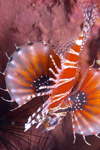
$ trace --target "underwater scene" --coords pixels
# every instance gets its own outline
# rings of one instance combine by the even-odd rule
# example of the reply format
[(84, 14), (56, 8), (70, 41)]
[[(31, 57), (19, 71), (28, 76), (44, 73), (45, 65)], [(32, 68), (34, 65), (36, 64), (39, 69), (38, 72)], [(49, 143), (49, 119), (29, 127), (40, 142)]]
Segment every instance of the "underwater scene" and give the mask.
[(100, 0), (19, 0), (0, 0), (0, 150), (100, 150)]

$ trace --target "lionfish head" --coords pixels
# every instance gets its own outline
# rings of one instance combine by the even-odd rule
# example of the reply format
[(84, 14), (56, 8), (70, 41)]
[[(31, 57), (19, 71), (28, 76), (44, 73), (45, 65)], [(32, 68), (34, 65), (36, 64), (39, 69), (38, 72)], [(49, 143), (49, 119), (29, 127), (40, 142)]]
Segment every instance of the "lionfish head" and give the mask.
[(54, 129), (57, 125), (61, 123), (60, 120), (62, 118), (58, 117), (60, 118), (53, 118), (50, 116), (46, 116), (46, 118), (42, 125), (43, 128), (49, 131)]
[[(57, 125), (61, 124), (61, 122), (64, 116), (62, 113), (62, 116), (59, 110), (58, 114), (59, 112), (59, 115), (56, 115), (56, 113), (50, 114), (48, 111), (48, 106), (47, 102), (49, 101), (47, 101), (40, 107), (39, 107), (37, 111), (32, 114), (29, 118), (27, 123), (25, 125), (25, 131), (26, 131), (30, 128), (32, 127), (30, 126), (36, 125), (36, 128), (39, 128), (40, 126), (44, 128), (42, 129), (49, 131), (54, 129)], [(64, 114), (66, 113), (64, 110)]]

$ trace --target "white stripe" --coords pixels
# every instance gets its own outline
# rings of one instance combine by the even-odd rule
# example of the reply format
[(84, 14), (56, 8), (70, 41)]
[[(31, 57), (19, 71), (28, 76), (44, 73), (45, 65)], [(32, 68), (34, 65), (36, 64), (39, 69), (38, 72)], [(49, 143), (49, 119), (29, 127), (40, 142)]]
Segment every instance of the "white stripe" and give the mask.
[(74, 77), (67, 79), (68, 78), (61, 79), (58, 81), (63, 82), (65, 83), (74, 79), (76, 77)]
[(72, 68), (79, 68), (76, 66), (69, 66), (65, 65), (67, 66), (63, 66), (63, 69)]
[(37, 111), (37, 112), (41, 111), (41, 107), (39, 107)]
[(42, 117), (38, 114), (36, 118), (37, 118), (38, 120)]
[(31, 121), (32, 125), (36, 124), (37, 123), (34, 119)]
[(65, 116), (67, 112), (65, 112), (55, 113), (57, 112), (51, 114), (54, 115), (57, 117)]
[(52, 102), (49, 104), (56, 103), (54, 102), (58, 101), (64, 97), (69, 94), (70, 90), (65, 93), (53, 96), (52, 98), (58, 97), (60, 98), (56, 99)]
[(68, 78), (64, 79), (60, 79), (59, 81), (63, 83), (58, 83), (56, 87), (58, 87), (62, 85), (71, 81), (75, 79), (75, 77), (71, 78), (67, 79)]
[(79, 56), (79, 53), (74, 51), (73, 49), (70, 49), (68, 52), (76, 55)]
[(52, 74), (57, 78), (58, 76), (59, 75), (55, 73), (52, 68), (49, 68), (49, 72), (50, 70)]
[(29, 116), (27, 124), (28, 123), (30, 123), (32, 119), (31, 120), (31, 116)]
[[(60, 106), (62, 103), (60, 103), (57, 107), (51, 108), (48, 109), (52, 111), (57, 111)], [(50, 112), (49, 111), (49, 113), (50, 113)]]
[(32, 116), (33, 119), (34, 117), (36, 114), (37, 113), (33, 113)]
[(29, 95), (27, 98), (27, 100), (29, 100), (33, 97)]
[(49, 81), (52, 81), (56, 83), (57, 81), (57, 80), (53, 78), (49, 78)]
[(52, 97), (54, 98), (62, 96), (64, 96), (65, 93), (60, 93), (62, 94), (58, 94)]
[(78, 62), (79, 61), (75, 62), (67, 60), (65, 60), (65, 63), (73, 64), (77, 64)]
[(59, 69), (55, 62), (55, 61), (52, 56), (53, 55), (50, 55), (51, 61), (52, 59), (53, 64), (55, 67), (58, 73), (62, 72), (61, 71), (61, 69)]
[(26, 132), (30, 127), (31, 129), (31, 123), (28, 124), (27, 122), (25, 125), (25, 128), (24, 132)]

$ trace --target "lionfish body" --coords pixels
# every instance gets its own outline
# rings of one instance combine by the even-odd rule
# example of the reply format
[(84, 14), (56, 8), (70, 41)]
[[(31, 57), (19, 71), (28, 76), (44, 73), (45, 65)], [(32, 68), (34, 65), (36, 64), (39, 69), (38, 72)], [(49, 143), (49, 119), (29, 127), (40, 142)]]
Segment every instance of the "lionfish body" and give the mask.
[(51, 72), (55, 77), (55, 79), (53, 78), (48, 79), (55, 83), (54, 84), (50, 86), (40, 86), (39, 89), (45, 89), (49, 88), (50, 94), (49, 92), (50, 96), (48, 99), (43, 105), (43, 106), (38, 109), (37, 112), (33, 113), (33, 115), (29, 117), (28, 121), (25, 125), (25, 131), (29, 129), (31, 126), (32, 125), (37, 124), (36, 128), (38, 128), (41, 124), (46, 130), (50, 130), (53, 129), (59, 124), (60, 124), (64, 116), (66, 116), (67, 113), (72, 105), (73, 105), (73, 101), (70, 101), (70, 103), (66, 100), (69, 96), (76, 81), (78, 74), (79, 70), (78, 63), (79, 55), (81, 51), (82, 50), (88, 36), (90, 29), (90, 28), (94, 23), (97, 17), (97, 8), (94, 6), (96, 5), (90, 5), (90, 2), (88, 8), (84, 8), (80, 4), (80, 8), (82, 7), (83, 9), (82, 8), (83, 15), (85, 11), (85, 21), (83, 31), (80, 37), (75, 41), (75, 45), (67, 52), (66, 51), (64, 57), (61, 52), (60, 58), (61, 60), (61, 68), (59, 69), (56, 64), (51, 54), (50, 56), (55, 67), (57, 71), (57, 73), (55, 73), (50, 67), (49, 69)]
[[(79, 72), (78, 66), (78, 62), (79, 54), (80, 52), (83, 39), (83, 33), (82, 36), (77, 40), (75, 45), (74, 45), (72, 49), (71, 49), (66, 53), (64, 57), (62, 55), (60, 56), (61, 62), (61, 69), (60, 69), (57, 67), (55, 62), (52, 56), (50, 54), (50, 56), (55, 67), (57, 71), (57, 73), (55, 73), (50, 67), (49, 69), (53, 74), (56, 77), (54, 78), (49, 78), (50, 81), (54, 82), (54, 84), (49, 86), (40, 86), (39, 89), (46, 89), (48, 88), (50, 92), (49, 91), (50, 96), (47, 101), (43, 104), (42, 112), (41, 112), (42, 116), (40, 115), (39, 117), (39, 112), (42, 109), (37, 110), (38, 114), (38, 115), (35, 116), (36, 113), (35, 112), (32, 116), (36, 117), (36, 119), (32, 119), (32, 124), (38, 123), (36, 124), (38, 124), (36, 128), (38, 128), (42, 123), (42, 125), (46, 130), (50, 130), (55, 128), (56, 125), (60, 124), (60, 123), (65, 115), (66, 115), (68, 110), (69, 110), (69, 106), (66, 100), (66, 98), (68, 98), (71, 92), (73, 86), (75, 82), (76, 78), (78, 75), (78, 70)], [(29, 128), (31, 124), (31, 122), (29, 123), (27, 124), (26, 125), (26, 129), (28, 124), (28, 126)]]
[(40, 86), (39, 89), (45, 89), (49, 88), (50, 93), (50, 96), (46, 102), (34, 113), (29, 117), (28, 121), (25, 125), (25, 131), (29, 129), (31, 126), (32, 125), (37, 124), (36, 128), (37, 128), (41, 125), (47, 130), (51, 130), (55, 128), (58, 124), (60, 124), (62, 120), (72, 106), (73, 104), (73, 101), (68, 102), (68, 100), (66, 100), (69, 96), (76, 81), (78, 75), (79, 69), (78, 63), (79, 55), (81, 51), (82, 50), (87, 38), (90, 31), (90, 28), (94, 23), (97, 17), (97, 13), (95, 5), (90, 5), (90, 3), (89, 2), (89, 7), (87, 8), (82, 9), (83, 14), (86, 13), (85, 21), (83, 31), (80, 37), (75, 42), (74, 46), (62, 56), (62, 52), (60, 56), (61, 62), (61, 68), (58, 68), (51, 54), (50, 56), (55, 67), (57, 71), (57, 73), (55, 73), (50, 67), (49, 69), (51, 72), (55, 77), (56, 78), (50, 78), (49, 80), (53, 82), (54, 82), (54, 84), (49, 86)]

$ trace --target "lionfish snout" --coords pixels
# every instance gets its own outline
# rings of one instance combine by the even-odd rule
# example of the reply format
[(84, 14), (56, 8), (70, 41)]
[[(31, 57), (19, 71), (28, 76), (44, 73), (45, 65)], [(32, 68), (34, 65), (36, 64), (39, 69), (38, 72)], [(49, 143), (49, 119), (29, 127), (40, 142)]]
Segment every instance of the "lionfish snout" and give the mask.
[(63, 102), (58, 110), (53, 111), (49, 111), (49, 105), (48, 100), (40, 107), (39, 107), (37, 111), (32, 114), (29, 118), (27, 123), (25, 125), (25, 131), (26, 131), (30, 128), (31, 128), (32, 125), (36, 125), (36, 128), (39, 128), (40, 126), (44, 128), (42, 129), (49, 131), (55, 129), (55, 127), (62, 123), (62, 119), (66, 116), (67, 113), (71, 111), (71, 107), (69, 106), (69, 102), (67, 100), (63, 101)]

